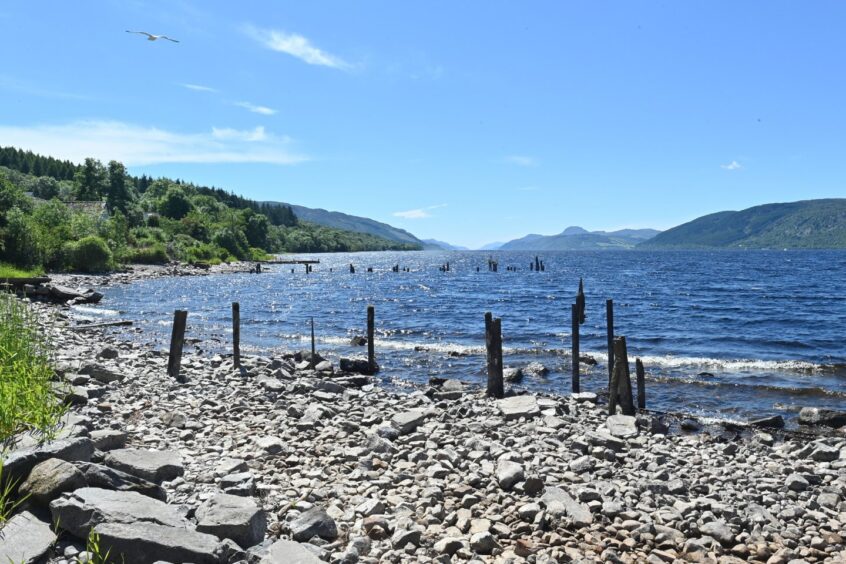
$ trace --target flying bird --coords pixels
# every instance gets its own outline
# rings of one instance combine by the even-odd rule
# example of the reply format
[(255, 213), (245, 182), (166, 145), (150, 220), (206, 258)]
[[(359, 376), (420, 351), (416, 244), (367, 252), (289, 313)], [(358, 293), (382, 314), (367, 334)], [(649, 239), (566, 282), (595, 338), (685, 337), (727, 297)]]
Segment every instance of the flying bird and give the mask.
[(179, 41), (164, 35), (156, 35), (143, 31), (134, 31), (126, 30), (127, 33), (131, 33), (145, 35), (149, 41), (155, 41), (159, 39), (164, 39), (172, 42), (179, 43)]

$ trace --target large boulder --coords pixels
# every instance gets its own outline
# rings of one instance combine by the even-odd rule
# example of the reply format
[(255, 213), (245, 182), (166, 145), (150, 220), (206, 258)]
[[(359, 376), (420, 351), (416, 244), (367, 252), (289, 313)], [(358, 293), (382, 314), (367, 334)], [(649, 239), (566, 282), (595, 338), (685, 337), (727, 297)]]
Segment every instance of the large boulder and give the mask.
[(106, 465), (151, 482), (159, 483), (172, 480), (182, 475), (184, 471), (181, 456), (177, 451), (161, 451), (131, 448), (111, 451), (105, 458)]
[(53, 522), (59, 523), (59, 527), (81, 539), (87, 538), (90, 529), (101, 523), (130, 523), (143, 522), (185, 529), (189, 526), (188, 521), (180, 515), (176, 508), (154, 499), (134, 492), (123, 492), (88, 487), (82, 488), (53, 501), (50, 505)]
[(534, 418), (540, 414), (540, 409), (536, 397), (531, 395), (520, 395), (501, 399), (497, 401), (498, 408), (507, 421), (522, 418)]
[(130, 491), (139, 493), (161, 501), (166, 501), (166, 491), (157, 484), (101, 464), (89, 463), (78, 463), (77, 466), (82, 473), (88, 486), (98, 488), (120, 491)]
[(4, 458), (3, 470), (4, 476), (12, 479), (23, 480), (28, 476), (34, 466), (41, 462), (54, 458), (66, 461), (89, 461), (94, 452), (94, 445), (89, 437), (74, 437), (54, 441), (39, 445), (12, 451)]
[(821, 425), (838, 428), (846, 425), (846, 411), (839, 411), (828, 409), (810, 407), (806, 407), (801, 409), (799, 416), (799, 423), (802, 425)]
[(285, 540), (279, 540), (269, 547), (268, 552), (260, 559), (260, 564), (321, 564), (322, 560), (308, 546), (295, 541)]
[(415, 430), (424, 422), (427, 416), (426, 412), (422, 410), (411, 410), (394, 415), (391, 421), (392, 426), (396, 428), (401, 435), (409, 434)]
[(605, 425), (610, 435), (624, 439), (634, 437), (638, 435), (637, 421), (636, 417), (624, 415), (612, 415), (607, 418)]
[(25, 511), (14, 516), (0, 529), (0, 562), (20, 563), (29, 564), (43, 561), (46, 554), (56, 542), (57, 538), (49, 524), (40, 520), (30, 513)]
[(215, 536), (183, 528), (170, 527), (147, 522), (121, 523), (110, 522), (98, 524), (93, 530), (99, 535), (100, 550), (104, 553), (108, 551), (113, 561), (128, 564), (148, 564), (161, 561), (168, 562), (189, 562), (197, 564), (218, 564), (221, 560), (220, 556), (221, 544)]
[(52, 458), (38, 464), (31, 471), (28, 478), (20, 487), (21, 494), (27, 495), (38, 504), (45, 505), (62, 494), (85, 486), (86, 482), (82, 472), (70, 463), (56, 458)]
[(264, 538), (267, 526), (267, 518), (265, 512), (257, 505), (253, 499), (229, 494), (217, 494), (201, 505), (196, 511), (197, 527), (198, 531), (215, 535), (219, 537), (231, 539), (244, 549), (249, 548), (261, 542)]
[(567, 492), (560, 488), (556, 487), (547, 487), (540, 501), (546, 506), (548, 514), (559, 517), (565, 516), (569, 517), (573, 525), (580, 528), (590, 526), (593, 522), (593, 517), (590, 509), (573, 498)]
[(290, 522), (289, 525), (294, 540), (305, 542), (316, 536), (328, 541), (334, 541), (338, 536), (338, 530), (335, 522), (321, 507), (313, 507), (300, 515)]
[(538, 362), (532, 362), (523, 368), (523, 372), (524, 374), (534, 378), (545, 378), (549, 373), (549, 369), (542, 364)]

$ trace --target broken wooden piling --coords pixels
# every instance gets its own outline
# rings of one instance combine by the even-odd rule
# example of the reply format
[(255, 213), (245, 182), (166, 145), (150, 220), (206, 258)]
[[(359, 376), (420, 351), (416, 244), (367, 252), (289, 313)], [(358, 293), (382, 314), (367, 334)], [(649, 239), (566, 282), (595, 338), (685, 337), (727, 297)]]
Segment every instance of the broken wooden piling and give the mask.
[(375, 308), (373, 305), (369, 305), (367, 309), (367, 336), (368, 358), (368, 369), (370, 374), (374, 374), (379, 370), (375, 358)]
[(580, 393), (580, 374), (579, 367), (580, 345), (578, 304), (572, 304), (571, 309), (572, 346), (572, 393)]
[(500, 399), (504, 397), (503, 365), (502, 354), (502, 343), (501, 322), (501, 318), (492, 318), (491, 313), (486, 313), (485, 317), (486, 327), (486, 342), (488, 366), (487, 395)]
[(640, 358), (636, 358), (636, 370), (637, 392), (637, 408), (644, 411), (646, 408), (645, 372), (644, 366)]
[(233, 342), (233, 362), (236, 369), (240, 368), (241, 364), (240, 347), (240, 306), (238, 302), (232, 302), (232, 320)]
[(188, 312), (185, 310), (175, 310), (167, 369), (168, 375), (181, 382), (183, 380), (180, 373), (181, 367), (181, 361), (183, 352), (184, 338), (187, 322), (187, 316)]
[(609, 380), (609, 387), (611, 383), (614, 363), (614, 324), (613, 301), (612, 299), (606, 299), (606, 306), (607, 328), (607, 348)]

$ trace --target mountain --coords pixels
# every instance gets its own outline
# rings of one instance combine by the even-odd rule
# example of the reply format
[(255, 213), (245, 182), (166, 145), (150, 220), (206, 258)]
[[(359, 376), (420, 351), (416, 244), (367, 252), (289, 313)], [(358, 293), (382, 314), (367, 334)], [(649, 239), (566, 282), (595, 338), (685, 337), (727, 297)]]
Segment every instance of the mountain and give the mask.
[(846, 199), (820, 199), (757, 206), (740, 211), (725, 211), (704, 216), (666, 231), (639, 246), (642, 248), (751, 248), (755, 249), (770, 248), (778, 249), (791, 248), (846, 248)]
[(425, 239), (421, 241), (427, 245), (436, 247), (441, 250), (454, 251), (461, 251), (470, 250), (466, 247), (460, 246), (456, 246), (445, 242), (434, 239)]
[(440, 247), (425, 243), (407, 231), (371, 219), (323, 209), (306, 207), (278, 202), (262, 202), (265, 203), (291, 207), (299, 220), (328, 227), (373, 235), (385, 239), (402, 243), (418, 245), (424, 250), (439, 250)]
[(505, 243), (503, 242), (495, 242), (484, 245), (477, 250), (488, 251), (497, 250), (501, 248)]
[(655, 236), (659, 231), (648, 229), (629, 229), (610, 232), (600, 231), (590, 232), (580, 227), (572, 226), (567, 228), (560, 234), (549, 236), (531, 234), (504, 244), (499, 248), (503, 250), (553, 251), (562, 250), (594, 250), (631, 249), (643, 242)]

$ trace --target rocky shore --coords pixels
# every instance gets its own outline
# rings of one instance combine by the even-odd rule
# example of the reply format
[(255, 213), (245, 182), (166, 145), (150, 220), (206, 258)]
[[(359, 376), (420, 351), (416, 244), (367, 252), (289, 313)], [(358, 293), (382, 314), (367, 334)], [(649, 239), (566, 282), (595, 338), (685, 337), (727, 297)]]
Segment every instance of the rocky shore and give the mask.
[[(846, 437), (842, 429), (815, 436), (785, 434), (779, 430), (722, 428), (667, 434), (666, 422), (649, 414), (609, 417), (592, 393), (571, 397), (520, 395), (496, 401), (457, 380), (438, 381), (436, 386), (399, 393), (384, 389), (368, 377), (338, 371), (336, 362), (316, 358), (313, 370), (306, 353), (244, 358), (242, 370), (235, 370), (231, 358), (186, 353), (181, 366), (188, 383), (180, 384), (166, 376), (166, 357), (130, 341), (116, 328), (71, 331), (61, 309), (36, 303), (34, 307), (56, 352), (57, 386), (73, 407), (57, 440), (42, 446), (25, 436), (5, 455), (5, 477), (18, 477), (28, 500), (0, 532), (0, 561), (87, 562), (86, 540), (93, 529), (115, 562), (560, 562), (755, 562), (775, 564), (846, 561)], [(91, 278), (68, 278), (64, 285), (90, 285)], [(110, 277), (110, 283), (138, 279), (130, 274)]]

